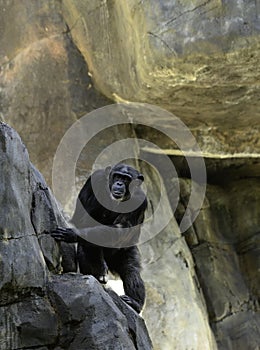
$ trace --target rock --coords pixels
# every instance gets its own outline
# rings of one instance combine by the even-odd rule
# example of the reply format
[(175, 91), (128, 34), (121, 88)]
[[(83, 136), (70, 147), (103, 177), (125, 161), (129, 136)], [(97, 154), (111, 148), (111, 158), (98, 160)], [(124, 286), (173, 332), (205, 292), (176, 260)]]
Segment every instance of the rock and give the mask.
[(59, 251), (62, 251), (62, 261), (61, 263), (63, 271), (68, 272), (76, 272), (77, 268), (76, 259), (76, 251), (74, 245), (66, 244), (65, 242), (61, 242), (59, 248), (57, 244), (53, 244), (53, 240), (45, 233), (47, 233), (57, 226), (68, 226), (66, 220), (60, 213), (60, 209), (58, 204), (52, 195), (44, 179), (37, 169), (33, 167), (33, 174), (36, 185), (32, 197), (31, 221), (35, 231), (38, 236), (40, 246), (45, 258), (45, 260), (49, 269), (54, 272), (59, 272), (60, 268), (60, 258)]
[[(19, 2), (15, 4), (5, 0), (1, 2), (0, 25), (1, 36), (0, 41), (0, 63), (1, 67), (0, 76), (0, 95), (1, 101), (0, 118), (16, 128), (29, 150), (32, 162), (41, 170), (47, 180), (48, 184), (51, 184), (51, 170), (53, 157), (60, 140), (66, 131), (78, 117), (93, 109), (111, 102), (93, 88), (92, 80), (88, 73), (88, 67), (80, 53), (73, 43), (62, 15), (61, 4), (53, 0), (49, 1), (29, 2), (23, 5)], [(8, 26), (12, 22), (12, 29)]]
[(10, 305), (0, 307), (0, 325), (1, 337), (0, 350), (25, 349), (33, 347), (39, 350), (44, 345), (53, 344), (58, 335), (58, 320), (53, 308), (48, 300), (45, 298), (35, 296), (27, 298), (25, 296), (20, 302), (16, 302)]
[(259, 320), (260, 322), (259, 312), (251, 311), (246, 311), (242, 314), (242, 313), (230, 315), (227, 319), (223, 319), (217, 326), (218, 332), (217, 340), (219, 344), (219, 349), (236, 349), (240, 350), (249, 349), (257, 349), (259, 346)]
[(0, 126), (0, 162), (1, 166), (0, 177), (1, 181), (0, 190), (1, 205), (0, 228), (0, 242), (1, 260), (0, 269), (2, 278), (0, 284), (0, 299), (3, 304), (11, 303), (20, 298), (20, 296), (30, 291), (44, 288), (46, 279), (47, 271), (35, 232), (30, 219), (30, 214), (33, 189), (32, 178), (32, 172), (27, 151), (16, 132), (6, 125), (1, 123)]
[[(215, 334), (219, 349), (254, 349), (260, 334), (260, 330), (257, 325), (259, 317), (259, 278), (257, 277), (259, 266), (257, 259), (257, 255), (259, 251), (259, 213), (259, 179), (238, 180), (233, 181), (231, 177), (231, 182), (226, 181), (224, 185), (208, 185), (205, 203), (192, 227), (185, 235), (189, 244), (195, 263), (197, 275), (207, 306), (210, 323)], [(182, 189), (181, 196), (183, 204), (187, 205), (190, 189), (190, 180), (182, 180)], [(177, 218), (182, 213), (177, 208)], [(191, 233), (195, 235), (196, 239), (191, 239)]]
[[(172, 218), (166, 227), (156, 235), (140, 246), (143, 258), (143, 270), (142, 275), (146, 285), (147, 293), (146, 304), (143, 313), (155, 350), (188, 349), (201, 349), (201, 343), (204, 349), (212, 350), (217, 348), (214, 336), (208, 322), (208, 312), (195, 269), (195, 264), (193, 258), (185, 240), (182, 236), (176, 221), (172, 213)], [(142, 171), (145, 175), (146, 183), (149, 195), (149, 199), (154, 209), (158, 204), (158, 196), (162, 195), (161, 185), (156, 179), (157, 174), (144, 164)], [(167, 215), (167, 211), (171, 209), (169, 200), (164, 200), (164, 211), (158, 220), (165, 222)]]
[[(55, 305), (59, 317), (62, 322), (60, 329), (60, 346), (65, 348), (69, 344), (69, 349), (76, 350), (83, 348), (96, 350), (101, 349), (130, 350), (131, 349), (151, 349), (151, 343), (149, 346), (149, 338), (147, 338), (148, 342), (143, 348), (141, 342), (136, 346), (128, 325), (127, 319), (121, 311), (117, 307), (107, 293), (105, 293), (102, 286), (91, 276), (69, 275), (53, 276), (49, 282), (49, 289), (52, 305)], [(126, 313), (135, 313), (128, 309)]]
[[(67, 129), (84, 114), (114, 101), (136, 101), (156, 104), (174, 113), (184, 121), (193, 132), (205, 156), (213, 160), (227, 158), (241, 163), (241, 158), (251, 164), (259, 155), (259, 71), (259, 6), (257, 2), (243, 3), (234, 0), (224, 3), (214, 0), (207, 2), (201, 0), (172, 2), (153, 0), (149, 2), (134, 0), (125, 4), (118, 2), (80, 1), (65, 1), (61, 3), (51, 0), (47, 4), (41, 0), (23, 5), (3, 0), (0, 16), (1, 30), (0, 51), (0, 93), (1, 97), (0, 118), (15, 126), (29, 149), (32, 161), (38, 166), (50, 185), (51, 179), (51, 167), (56, 148)], [(172, 149), (166, 141), (163, 137), (163, 150)], [(142, 137), (148, 134), (146, 130), (142, 130)]]
[(259, 107), (259, 39), (260, 31), (259, 6), (256, 2), (244, 3), (234, 0), (227, 3), (216, 1), (177, 1), (172, 2), (163, 0), (141, 1), (134, 0), (127, 3), (90, 1), (77, 1), (64, 0), (63, 5), (63, 15), (70, 29), (73, 40), (88, 63), (95, 84), (102, 93), (117, 102), (128, 101), (136, 101), (156, 104), (174, 113), (184, 121), (194, 132), (201, 148), (207, 153), (220, 155), (227, 153), (234, 154), (230, 149), (235, 148), (235, 153), (254, 154), (259, 154), (259, 125), (258, 121)]
[[(158, 237), (151, 237), (149, 244), (143, 244), (144, 270), (148, 293), (147, 308), (143, 311), (152, 336), (160, 350), (162, 345), (169, 348), (175, 343), (181, 348), (189, 345), (189, 336), (181, 337), (182, 321), (187, 324), (188, 314), (186, 304), (197, 316), (204, 333), (192, 323), (188, 323), (188, 328), (209, 346), (215, 347), (209, 324), (212, 328), (220, 349), (256, 349), (260, 332), (257, 323), (259, 288), (258, 268), (259, 244), (259, 178), (260, 171), (259, 105), (259, 41), (260, 27), (258, 2), (224, 1), (178, 1), (154, 0), (148, 1), (132, 0), (124, 3), (117, 1), (78, 0), (13, 2), (2, 0), (0, 15), (0, 120), (5, 120), (18, 130), (30, 152), (31, 158), (50, 183), (53, 157), (61, 138), (74, 121), (93, 109), (115, 102), (139, 101), (160, 106), (180, 117), (192, 132), (204, 156), (209, 184), (204, 205), (196, 221), (185, 233), (185, 243), (173, 220)], [(0, 282), (0, 303), (6, 309), (4, 316), (14, 313), (12, 306), (28, 297), (33, 305), (43, 297), (49, 273), (61, 271), (59, 248), (45, 233), (54, 225), (66, 223), (47, 186), (28, 162), (28, 154), (14, 132), (1, 124), (0, 146), (0, 196), (1, 209), (0, 222), (0, 272), (3, 277)], [(130, 130), (125, 126), (103, 131), (90, 142), (81, 156), (76, 180), (78, 186), (82, 183), (102, 149), (119, 138), (136, 137), (154, 142), (158, 146), (137, 150), (138, 155), (149, 154), (151, 159), (169, 156), (176, 169), (181, 189), (180, 198), (176, 198), (176, 174), (169, 173), (167, 198), (173, 207), (179, 202), (175, 216), (179, 224), (185, 210), (190, 193), (190, 175), (187, 158), (196, 164), (196, 156), (192, 157), (194, 143), (185, 143), (185, 149), (192, 155), (185, 158), (174, 142), (156, 129), (145, 127), (142, 122), (134, 126), (129, 119)], [(0, 329), (1, 339), (8, 339), (8, 343), (0, 343), (0, 348), (14, 347), (22, 342), (12, 320)], [(64, 245), (63, 250), (63, 271), (75, 271), (74, 246)], [(144, 124), (155, 112), (143, 113), (143, 107), (136, 103), (122, 108), (123, 112), (141, 115)], [(171, 115), (158, 114), (155, 125), (161, 125), (174, 132), (176, 126)], [(153, 185), (158, 180), (148, 168), (146, 176), (153, 180), (149, 185), (155, 195), (152, 200), (156, 205), (160, 190)], [(56, 330), (54, 326), (50, 345), (43, 340), (43, 344), (35, 347), (45, 350), (49, 347), (62, 349), (56, 342)], [(173, 264), (178, 277), (184, 275), (180, 281), (167, 267)], [(177, 130), (177, 137), (185, 140), (185, 134)], [(1, 336), (12, 329), (10, 337)], [(200, 210), (194, 205), (192, 215)], [(196, 191), (199, 195), (200, 184), (196, 184)], [(51, 306), (46, 302), (46, 311)]]
[[(200, 288), (194, 268), (194, 263), (189, 251), (184, 240), (179, 240), (170, 248), (165, 250), (161, 257), (156, 261), (144, 266), (143, 277), (146, 283), (147, 293), (146, 306), (143, 313), (155, 349), (161, 349), (170, 350), (174, 348), (179, 349), (200, 349), (203, 343), (203, 349), (217, 349), (213, 333), (208, 323), (208, 317), (203, 294)], [(168, 229), (176, 227), (173, 223)], [(160, 233), (165, 235), (165, 232)]]
[[(152, 345), (143, 320), (131, 308), (122, 306), (122, 302), (118, 295), (110, 296), (104, 288), (92, 276), (83, 276), (75, 273), (60, 275), (61, 268), (60, 263), (62, 253), (64, 259), (64, 249), (58, 249), (58, 245), (48, 233), (54, 227), (67, 223), (56, 201), (41, 175), (30, 162), (27, 151), (20, 138), (14, 130), (4, 123), (0, 123), (0, 177), (1, 181), (0, 190), (1, 205), (0, 228), (0, 271), (1, 275), (0, 290), (0, 350), (36, 349), (40, 350), (55, 349), (118, 349), (122, 350), (139, 349), (151, 349)], [(70, 254), (74, 254), (73, 249)]]
[(136, 312), (129, 312), (130, 307), (119, 298), (118, 297), (118, 296), (112, 289), (108, 288), (107, 291), (109, 295), (110, 295), (117, 306), (126, 317), (128, 322), (129, 330), (133, 338), (133, 340), (137, 349), (143, 350), (147, 350), (153, 348), (152, 345), (150, 338), (148, 337), (148, 333), (144, 330), (146, 330), (144, 319), (139, 316)]

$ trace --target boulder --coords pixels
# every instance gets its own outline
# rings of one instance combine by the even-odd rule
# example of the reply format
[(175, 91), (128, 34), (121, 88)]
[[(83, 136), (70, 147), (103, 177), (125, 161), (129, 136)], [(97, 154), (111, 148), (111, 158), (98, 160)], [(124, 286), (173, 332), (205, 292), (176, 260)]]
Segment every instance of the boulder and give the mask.
[(0, 345), (0, 350), (37, 349), (41, 350), (52, 349), (98, 349), (102, 350), (109, 349), (127, 350), (134, 349), (151, 349), (152, 345), (143, 320), (115, 294), (111, 296), (99, 283), (94, 277), (73, 273), (61, 275), (62, 267), (60, 259), (72, 254), (72, 258), (65, 260), (67, 268), (75, 269), (74, 250), (73, 245), (63, 244), (67, 249), (61, 249), (49, 234), (50, 230), (58, 225), (67, 225), (66, 221), (56, 201), (41, 175), (30, 162), (28, 153), (18, 134), (6, 124), (0, 122), (0, 177), (1, 181), (0, 190), (1, 205), (0, 226), (0, 271), (1, 275), (0, 290), (0, 332), (1, 336)]

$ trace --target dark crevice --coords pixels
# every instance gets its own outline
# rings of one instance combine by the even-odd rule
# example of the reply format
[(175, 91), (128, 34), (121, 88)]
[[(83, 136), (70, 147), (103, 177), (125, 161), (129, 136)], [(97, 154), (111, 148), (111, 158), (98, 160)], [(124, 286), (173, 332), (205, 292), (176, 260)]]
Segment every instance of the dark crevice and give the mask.
[(151, 32), (147, 32), (148, 34), (156, 38), (157, 39), (158, 39), (168, 48), (170, 52), (174, 54), (176, 57), (177, 55), (177, 54), (174, 49), (169, 46), (167, 42), (158, 35), (155, 35), (157, 34)]
[(29, 300), (45, 297), (45, 290), (41, 287), (31, 287), (25, 288), (15, 292), (14, 287), (10, 282), (3, 287), (1, 289), (1, 298), (0, 305), (1, 307), (5, 307), (22, 302), (26, 302), (24, 301)]
[(252, 301), (252, 299), (248, 299), (250, 300), (246, 300), (240, 305), (239, 309), (235, 310), (232, 308), (232, 304), (230, 302), (229, 307), (229, 311), (227, 314), (220, 318), (216, 320), (212, 319), (211, 322), (212, 325), (216, 325), (233, 316), (238, 314), (250, 311), (254, 312), (258, 312), (259, 310), (259, 304), (256, 300)]
[(212, 1), (210, 0), (209, 0), (205, 2), (204, 3), (197, 6), (180, 14), (179, 16), (173, 18), (165, 23), (165, 27), (166, 26), (177, 20), (182, 17), (189, 13), (195, 12), (196, 11), (201, 8), (205, 7), (207, 5)]

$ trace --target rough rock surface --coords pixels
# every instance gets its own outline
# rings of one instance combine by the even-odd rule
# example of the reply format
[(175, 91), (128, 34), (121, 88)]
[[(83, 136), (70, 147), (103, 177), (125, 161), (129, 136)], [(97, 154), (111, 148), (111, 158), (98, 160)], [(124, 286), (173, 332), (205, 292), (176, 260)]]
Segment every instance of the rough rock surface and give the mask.
[(64, 133), (78, 117), (94, 109), (110, 103), (110, 101), (95, 90), (90, 77), (87, 64), (72, 40), (68, 29), (62, 15), (60, 2), (55, 0), (47, 1), (12, 2), (0, 0), (0, 102), (0, 119), (3, 119), (16, 129), (23, 139), (29, 151), (32, 162), (40, 169), (50, 185), (51, 181), (51, 170), (53, 158), (57, 147)]
[[(50, 185), (53, 156), (63, 134), (75, 120), (91, 110), (115, 101), (133, 101), (153, 103), (174, 113), (183, 120), (195, 136), (205, 158), (209, 185), (202, 212), (185, 236), (190, 252), (177, 232), (176, 223), (171, 223), (168, 229), (143, 248), (146, 262), (143, 273), (147, 282), (148, 294), (147, 307), (144, 311), (150, 334), (159, 350), (162, 344), (170, 349), (176, 342), (179, 350), (189, 347), (189, 336), (182, 337), (183, 324), (193, 332), (199, 328), (189, 320), (194, 318), (190, 311), (195, 312), (205, 333), (198, 333), (209, 346), (215, 347), (207, 322), (207, 313), (220, 350), (256, 350), (259, 346), (259, 329), (256, 322), (260, 286), (259, 280), (259, 210), (260, 140), (259, 136), (260, 96), (259, 90), (260, 68), (259, 44), (260, 22), (260, 1), (241, 1), (195, 0), (191, 1), (145, 0), (114, 1), (82, 0), (18, 1), (0, 0), (0, 118), (14, 126), (20, 133), (29, 151), (32, 161), (41, 170)], [(48, 211), (51, 196), (45, 184), (40, 186), (39, 174), (33, 170), (29, 178), (20, 170), (17, 174), (9, 171), (1, 160), (7, 176), (3, 179), (1, 170), (0, 190), (9, 180), (13, 183), (22, 180), (33, 185), (34, 195), (23, 194), (23, 200), (17, 195), (22, 191), (13, 184), (0, 198), (3, 227), (15, 227), (12, 231), (1, 230), (1, 236), (16, 237), (1, 241), (1, 277), (1, 299), (8, 311), (0, 320), (1, 326), (10, 341), (15, 343), (13, 325), (9, 321), (10, 302), (27, 296), (27, 291), (40, 291), (49, 271), (61, 269), (57, 247), (41, 230), (50, 228), (54, 220), (64, 222), (62, 216), (53, 217)], [(161, 149), (145, 149), (140, 152), (149, 152), (151, 157), (158, 157), (162, 154), (170, 155), (179, 176), (183, 178), (181, 201), (176, 214), (177, 220), (182, 216), (187, 201), (190, 175), (187, 163), (173, 142), (154, 130), (139, 125), (128, 133), (155, 142)], [(88, 147), (91, 157), (83, 153), (78, 173), (81, 181), (90, 169), (101, 144), (105, 145), (120, 136), (117, 129), (97, 136)], [(30, 301), (29, 309), (41, 308), (46, 310), (46, 316), (53, 325), (50, 302), (44, 298), (39, 301)], [(173, 120), (158, 118), (158, 122), (174, 130)], [(29, 245), (32, 254), (27, 256), (21, 248), (20, 240)], [(18, 214), (21, 208), (27, 208), (31, 219), (26, 220)], [(14, 160), (22, 170), (24, 157)], [(168, 195), (171, 203), (176, 200), (173, 189)], [(34, 216), (34, 202), (41, 214)], [(10, 196), (14, 198), (10, 204), (5, 201)], [(54, 327), (45, 332), (57, 333)], [(28, 264), (20, 263), (24, 255)], [(170, 271), (168, 267), (169, 261), (174, 262)], [(38, 246), (40, 242), (44, 260)], [(74, 264), (73, 260), (62, 263)], [(189, 299), (186, 304), (181, 297)], [(153, 315), (150, 306), (156, 309)]]
[(211, 0), (179, 1), (154, 0), (150, 1), (131, 0), (126, 3), (118, 1), (107, 2), (78, 0), (63, 0), (63, 15), (71, 31), (72, 38), (88, 63), (96, 85), (103, 94), (117, 101), (123, 100), (153, 103), (173, 112), (185, 122), (196, 133), (200, 135), (200, 146), (206, 151), (216, 154), (231, 153), (229, 147), (236, 146), (236, 153), (259, 153), (259, 97), (260, 59), (259, 55), (260, 17), (260, 6), (258, 1), (245, 2), (236, 0), (226, 1)]
[[(188, 349), (201, 349), (202, 345), (204, 350), (213, 350), (217, 349), (216, 342), (208, 321), (208, 315), (203, 294), (199, 285), (194, 267), (194, 261), (187, 244), (181, 234), (175, 219), (172, 214), (172, 218), (166, 228), (160, 232), (150, 240), (141, 245), (141, 249), (144, 262), (143, 276), (146, 284), (147, 292), (146, 306), (143, 312), (144, 317), (147, 321), (147, 325), (150, 330), (155, 350)], [(157, 174), (144, 164), (142, 170), (145, 175), (146, 182), (148, 189), (150, 203), (155, 209), (162, 190), (157, 178)], [(168, 199), (164, 201), (163, 212), (161, 216), (161, 221), (164, 222), (167, 211), (171, 209)]]
[(260, 10), (258, 1), (242, 2), (237, 0), (227, 1), (210, 0), (182, 1), (153, 0), (149, 1), (130, 0), (125, 3), (118, 1), (83, 0), (43, 1), (12, 2), (1, 0), (0, 23), (0, 115), (20, 133), (28, 148), (33, 162), (43, 173), (49, 184), (51, 179), (50, 172), (53, 156), (63, 134), (75, 120), (90, 111), (114, 101), (133, 101), (153, 103), (173, 112), (185, 122), (195, 135), (203, 151), (215, 158), (230, 157), (259, 158), (259, 99), (260, 60), (259, 55)]
[(50, 235), (46, 234), (53, 226), (66, 224), (55, 200), (42, 177), (30, 162), (27, 151), (17, 133), (6, 124), (0, 123), (0, 194), (1, 204), (0, 227), (0, 272), (1, 276), (0, 289), (0, 350), (37, 349), (86, 349), (91, 350), (104, 349), (128, 350), (133, 349), (148, 350), (152, 348), (150, 340), (143, 320), (115, 294), (111, 297), (93, 277), (76, 274), (52, 274), (61, 270), (59, 248)]
[[(260, 221), (259, 216), (260, 190), (260, 183), (259, 179), (228, 181), (221, 185), (208, 185), (207, 192), (204, 205), (192, 227), (185, 234), (188, 243), (196, 265), (196, 273), (204, 295), (208, 310), (210, 323), (215, 334), (219, 349), (255, 349), (259, 348), (260, 321), (259, 289), (260, 285), (259, 274), (259, 231)], [(182, 203), (176, 211), (180, 218), (186, 205), (190, 190), (190, 180), (181, 180), (182, 196)]]

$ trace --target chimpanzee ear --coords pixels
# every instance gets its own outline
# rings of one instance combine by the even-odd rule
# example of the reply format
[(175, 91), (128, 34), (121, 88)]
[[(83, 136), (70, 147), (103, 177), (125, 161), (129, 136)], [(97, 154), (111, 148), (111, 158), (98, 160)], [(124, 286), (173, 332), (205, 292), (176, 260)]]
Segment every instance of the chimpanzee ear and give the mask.
[(136, 179), (133, 180), (132, 183), (135, 187), (136, 185), (136, 187), (141, 186), (141, 185), (144, 180), (144, 176), (141, 174), (139, 174)]
[(111, 166), (109, 166), (105, 168), (105, 175), (108, 177), (111, 171)]
[(137, 178), (139, 180), (142, 182), (144, 181), (144, 176), (141, 174), (139, 174)]

